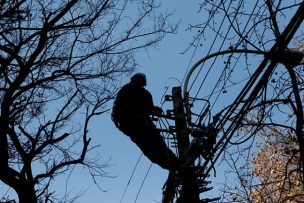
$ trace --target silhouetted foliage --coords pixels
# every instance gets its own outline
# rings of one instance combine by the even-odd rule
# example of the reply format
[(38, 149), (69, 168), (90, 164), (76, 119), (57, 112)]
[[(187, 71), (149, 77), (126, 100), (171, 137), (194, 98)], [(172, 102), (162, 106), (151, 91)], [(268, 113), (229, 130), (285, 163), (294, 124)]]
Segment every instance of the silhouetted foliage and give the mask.
[(137, 66), (135, 55), (138, 50), (142, 50), (156, 45), (163, 38), (166, 33), (175, 33), (176, 26), (168, 23), (169, 12), (162, 14), (157, 12), (159, 7), (154, 0), (131, 1), (125, 0), (96, 0), (92, 1), (80, 0), (65, 1), (61, 0), (42, 1), (38, 0), (5, 0), (0, 2), (0, 129), (0, 180), (5, 184), (15, 190), (18, 195), (20, 203), (38, 202), (58, 202), (56, 192), (49, 189), (57, 176), (68, 173), (76, 165), (81, 165), (88, 169), (96, 183), (96, 178), (105, 176), (104, 169), (108, 163), (102, 163), (94, 158), (88, 158), (89, 151), (95, 147), (91, 142), (89, 131), (89, 124), (92, 118), (105, 112), (106, 108), (105, 104), (111, 99), (117, 90), (121, 76), (132, 72)]

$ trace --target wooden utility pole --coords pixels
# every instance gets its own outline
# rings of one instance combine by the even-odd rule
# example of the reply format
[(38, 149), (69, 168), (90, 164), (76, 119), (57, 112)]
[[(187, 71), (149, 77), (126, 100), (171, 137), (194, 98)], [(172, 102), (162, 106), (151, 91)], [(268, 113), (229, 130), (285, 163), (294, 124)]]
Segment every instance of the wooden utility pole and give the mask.
[(183, 161), (186, 157), (185, 158), (185, 153), (190, 143), (189, 138), (189, 132), (187, 127), (186, 116), (181, 91), (181, 87), (173, 87), (172, 90), (173, 110), (175, 120), (176, 130), (176, 135), (178, 152), (180, 157)]
[[(183, 97), (182, 99), (182, 94), (181, 87), (173, 87), (172, 91), (173, 107), (173, 111), (175, 119), (176, 131), (177, 146), (180, 160), (184, 163), (187, 158), (187, 151), (189, 147), (190, 143), (189, 138), (189, 130), (187, 125)], [(190, 170), (190, 167), (194, 165), (191, 162), (190, 165), (181, 170), (179, 175), (181, 179), (181, 189), (179, 198), (177, 199), (177, 203), (196, 203), (200, 202), (199, 193), (200, 195), (199, 187), (198, 178), (195, 173), (195, 170)]]

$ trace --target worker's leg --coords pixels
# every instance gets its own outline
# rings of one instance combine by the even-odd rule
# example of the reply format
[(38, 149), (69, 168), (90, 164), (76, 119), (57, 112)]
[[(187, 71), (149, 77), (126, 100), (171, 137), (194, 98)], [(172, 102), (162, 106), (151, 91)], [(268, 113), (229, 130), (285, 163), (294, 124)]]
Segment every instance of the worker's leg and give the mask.
[(160, 134), (157, 130), (155, 125), (150, 121), (145, 121), (141, 119), (137, 120), (131, 119), (125, 119), (121, 124), (121, 129), (125, 134), (129, 136), (132, 141), (139, 147), (146, 157), (150, 159), (154, 163), (158, 164), (161, 167), (168, 170), (178, 170), (180, 165), (178, 159), (175, 155), (166, 145), (163, 139)]
[(175, 155), (167, 146), (164, 141), (160, 134), (157, 130), (154, 124), (152, 122), (148, 124), (150, 125), (145, 125), (138, 128), (138, 132), (133, 135), (135, 136), (130, 136), (130, 137), (134, 143), (135, 142), (142, 151), (152, 162), (157, 164), (161, 167), (168, 170), (178, 170), (180, 166), (178, 158)]

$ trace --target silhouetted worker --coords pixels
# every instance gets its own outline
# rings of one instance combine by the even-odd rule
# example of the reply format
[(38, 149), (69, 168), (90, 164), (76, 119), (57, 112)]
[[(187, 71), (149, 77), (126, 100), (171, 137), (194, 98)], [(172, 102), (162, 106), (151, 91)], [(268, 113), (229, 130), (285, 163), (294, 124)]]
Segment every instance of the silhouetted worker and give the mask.
[(113, 106), (112, 115), (112, 119), (116, 126), (133, 141), (152, 162), (157, 164), (163, 168), (172, 171), (179, 170), (179, 160), (172, 151), (168, 148), (156, 127), (149, 116), (154, 113), (160, 113), (162, 110), (158, 107), (154, 107), (152, 96), (144, 87), (146, 84), (146, 76), (142, 73), (138, 73), (131, 77), (131, 80), (128, 84), (124, 85), (118, 93)]

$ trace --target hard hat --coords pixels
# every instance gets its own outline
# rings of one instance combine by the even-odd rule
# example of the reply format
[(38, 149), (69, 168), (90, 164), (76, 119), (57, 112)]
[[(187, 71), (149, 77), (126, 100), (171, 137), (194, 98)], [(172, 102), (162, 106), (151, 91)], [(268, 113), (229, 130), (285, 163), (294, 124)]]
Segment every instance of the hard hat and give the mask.
[(146, 86), (146, 75), (143, 73), (138, 73), (134, 74), (131, 78), (131, 82), (142, 86)]

